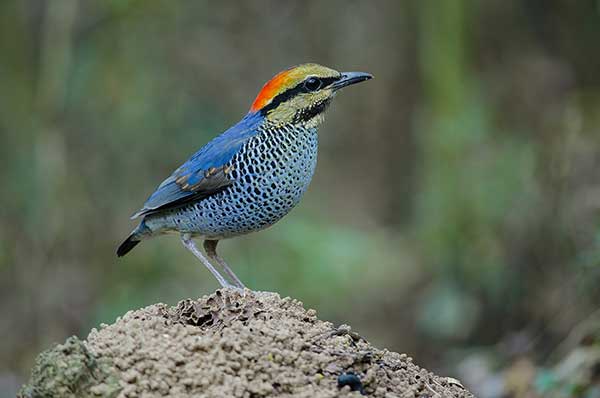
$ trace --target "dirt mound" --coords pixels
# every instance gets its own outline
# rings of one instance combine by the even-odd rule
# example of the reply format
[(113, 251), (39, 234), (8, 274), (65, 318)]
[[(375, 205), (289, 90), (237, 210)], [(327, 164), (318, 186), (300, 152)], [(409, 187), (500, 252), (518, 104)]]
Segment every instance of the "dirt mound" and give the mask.
[(121, 389), (116, 373), (112, 369), (111, 362), (104, 358), (99, 358), (91, 354), (85, 346), (78, 338), (73, 336), (64, 343), (44, 352), (38, 356), (29, 384), (23, 387), (19, 393), (19, 397), (37, 398), (70, 397), (90, 398), (97, 397), (116, 397)]
[[(90, 386), (88, 377), (85, 388), (93, 388), (94, 396), (143, 397), (173, 396), (178, 397), (335, 397), (339, 396), (408, 397), (473, 397), (456, 380), (436, 376), (414, 364), (409, 356), (375, 348), (345, 325), (335, 328), (331, 323), (318, 320), (314, 310), (305, 310), (300, 302), (271, 293), (246, 291), (221, 290), (197, 300), (184, 300), (174, 307), (158, 304), (127, 313), (113, 324), (91, 332), (84, 344), (91, 355), (109, 366), (95, 386)], [(116, 393), (105, 380), (116, 378), (121, 388)]]

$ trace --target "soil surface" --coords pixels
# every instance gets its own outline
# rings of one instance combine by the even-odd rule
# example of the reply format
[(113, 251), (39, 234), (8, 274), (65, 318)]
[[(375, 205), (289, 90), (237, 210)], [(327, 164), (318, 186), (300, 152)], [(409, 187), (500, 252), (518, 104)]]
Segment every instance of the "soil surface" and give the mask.
[[(345, 325), (338, 327), (317, 318), (316, 311), (304, 309), (301, 302), (266, 292), (219, 290), (214, 294), (195, 300), (184, 300), (174, 307), (158, 304), (127, 313), (113, 324), (94, 329), (83, 344), (72, 339), (40, 356), (30, 383), (20, 392), (23, 397), (46, 396), (163, 397), (329, 397), (359, 396), (412, 398), (473, 397), (457, 380), (436, 376), (414, 364), (409, 356), (375, 348)], [(68, 373), (70, 378), (65, 379), (43, 359), (50, 357), (53, 365), (58, 359), (52, 353), (62, 355), (60, 363), (75, 362), (64, 369), (79, 369)], [(61, 386), (60, 395), (53, 389)], [(77, 359), (70, 352), (78, 354)]]

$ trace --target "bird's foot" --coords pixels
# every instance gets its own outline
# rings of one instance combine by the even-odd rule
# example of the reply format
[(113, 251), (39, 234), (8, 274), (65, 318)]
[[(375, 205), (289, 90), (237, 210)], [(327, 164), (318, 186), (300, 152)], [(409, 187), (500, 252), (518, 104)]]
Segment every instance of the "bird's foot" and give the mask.
[(251, 290), (247, 288), (243, 288), (233, 285), (230, 284), (226, 286), (222, 286), (218, 291), (229, 292), (236, 294), (242, 297), (245, 297), (247, 293), (251, 292)]

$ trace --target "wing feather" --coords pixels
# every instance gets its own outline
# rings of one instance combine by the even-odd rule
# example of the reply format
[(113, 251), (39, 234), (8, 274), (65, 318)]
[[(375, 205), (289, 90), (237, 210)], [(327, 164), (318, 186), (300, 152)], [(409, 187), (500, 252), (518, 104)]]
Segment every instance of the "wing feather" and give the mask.
[(180, 206), (191, 201), (201, 200), (222, 191), (233, 182), (228, 175), (232, 170), (227, 165), (249, 139), (258, 133), (258, 125), (262, 119), (261, 115), (251, 113), (234, 126), (215, 138), (193, 155), (181, 166), (159, 185), (155, 192), (149, 197), (142, 209), (133, 215), (132, 219), (144, 215)]

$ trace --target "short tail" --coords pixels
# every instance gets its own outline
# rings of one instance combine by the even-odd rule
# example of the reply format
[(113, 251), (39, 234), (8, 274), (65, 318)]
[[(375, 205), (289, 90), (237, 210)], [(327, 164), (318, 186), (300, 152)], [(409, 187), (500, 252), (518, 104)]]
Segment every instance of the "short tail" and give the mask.
[(129, 252), (137, 245), (141, 242), (141, 240), (147, 237), (151, 234), (151, 230), (147, 227), (143, 219), (138, 226), (129, 236), (118, 248), (116, 253), (118, 257), (123, 257)]
[(140, 240), (135, 237), (133, 233), (119, 246), (116, 253), (118, 257), (122, 257), (124, 256), (133, 249), (136, 245), (140, 243)]

